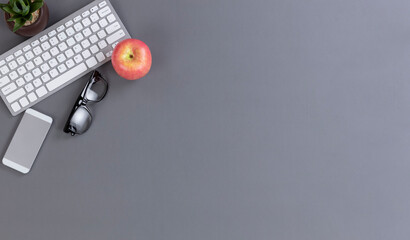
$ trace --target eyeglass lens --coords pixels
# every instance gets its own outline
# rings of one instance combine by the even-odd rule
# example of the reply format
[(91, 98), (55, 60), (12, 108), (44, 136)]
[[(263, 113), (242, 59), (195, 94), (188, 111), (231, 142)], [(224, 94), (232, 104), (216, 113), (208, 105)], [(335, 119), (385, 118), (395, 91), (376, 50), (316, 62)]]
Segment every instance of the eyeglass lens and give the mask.
[(107, 91), (108, 86), (106, 81), (102, 78), (99, 76), (97, 76), (93, 79), (95, 80), (91, 82), (85, 94), (85, 98), (89, 101), (100, 101), (105, 95)]
[(69, 126), (69, 130), (74, 133), (77, 134), (81, 134), (88, 130), (91, 124), (92, 120), (92, 116), (88, 109), (84, 106), (79, 106), (75, 111), (70, 120)]

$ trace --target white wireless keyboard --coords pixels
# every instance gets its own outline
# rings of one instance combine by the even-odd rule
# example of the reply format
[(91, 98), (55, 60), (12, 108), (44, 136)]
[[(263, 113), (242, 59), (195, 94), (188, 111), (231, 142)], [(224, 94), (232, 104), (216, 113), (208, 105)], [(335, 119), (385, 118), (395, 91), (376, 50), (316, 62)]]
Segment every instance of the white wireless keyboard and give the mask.
[(72, 14), (10, 50), (0, 56), (0, 95), (13, 116), (18, 114), (37, 103), (94, 69), (109, 61), (114, 47), (119, 41), (131, 37), (108, 0), (96, 0)]

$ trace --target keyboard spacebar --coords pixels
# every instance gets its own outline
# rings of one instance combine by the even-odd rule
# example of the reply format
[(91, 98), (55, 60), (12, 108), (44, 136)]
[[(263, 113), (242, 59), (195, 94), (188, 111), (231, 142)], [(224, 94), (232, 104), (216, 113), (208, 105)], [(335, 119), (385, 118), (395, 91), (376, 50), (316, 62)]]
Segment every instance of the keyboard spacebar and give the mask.
[(47, 83), (46, 85), (49, 91), (53, 91), (55, 89), (59, 87), (65, 83), (71, 80), (82, 73), (88, 69), (84, 63), (81, 63), (68, 71), (62, 74), (53, 80)]

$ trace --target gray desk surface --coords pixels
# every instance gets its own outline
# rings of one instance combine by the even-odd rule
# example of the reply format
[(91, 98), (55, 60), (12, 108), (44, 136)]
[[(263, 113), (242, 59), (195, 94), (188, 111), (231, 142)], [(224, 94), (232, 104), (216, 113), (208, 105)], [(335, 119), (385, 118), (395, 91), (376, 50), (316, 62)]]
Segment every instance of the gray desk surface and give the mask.
[[(99, 70), (109, 78), (111, 88), (106, 99), (95, 107), (95, 122), (87, 134), (73, 138), (63, 133), (62, 128), (74, 101), (87, 79), (83, 78), (37, 105), (36, 109), (52, 116), (55, 122), (30, 174), (25, 176), (0, 166), (0, 239), (61, 239), (148, 239), (159, 240), (216, 239), (227, 240), (272, 239), (301, 240), (408, 239), (410, 232), (410, 83), (410, 2), (403, 0), (312, 0), (253, 0), (202, 1), (198, 0), (111, 0), (133, 37), (146, 41), (153, 53), (153, 69), (146, 78), (133, 82), (119, 79), (108, 63)], [(0, 150), (4, 152), (20, 119), (9, 114), (4, 105), (0, 103)], [(52, 24), (87, 3), (79, 0), (66, 1), (48, 0)], [(0, 50), (4, 52), (24, 39), (10, 33), (1, 19), (0, 24)]]

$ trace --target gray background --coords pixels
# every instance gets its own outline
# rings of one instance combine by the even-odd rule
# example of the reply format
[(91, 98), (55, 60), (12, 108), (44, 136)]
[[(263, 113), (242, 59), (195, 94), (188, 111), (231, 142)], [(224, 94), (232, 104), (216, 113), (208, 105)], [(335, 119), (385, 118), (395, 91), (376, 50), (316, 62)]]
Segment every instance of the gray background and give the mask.
[[(302, 240), (409, 239), (410, 229), (410, 2), (403, 0), (287, 0), (172, 0), (111, 0), (132, 36), (146, 42), (152, 50), (153, 66), (149, 75), (138, 81), (125, 81), (116, 76), (109, 63), (99, 69), (110, 80), (111, 88), (103, 102), (95, 106), (95, 120), (90, 130), (84, 136), (70, 137), (61, 131), (75, 99), (88, 79), (83, 78), (37, 105), (35, 109), (52, 116), (55, 122), (30, 174), (24, 176), (5, 167), (0, 166), (0, 238), (9, 240), (20, 239), (80, 239), (227, 240), (252, 239), (263, 240), (282, 239)], [(4, 104), (0, 104), (0, 150), (4, 153), (21, 117), (11, 117)], [(47, 0), (51, 12), (50, 25), (89, 2)], [(2, 19), (0, 25), (0, 51), (4, 52), (24, 39), (9, 32)]]

